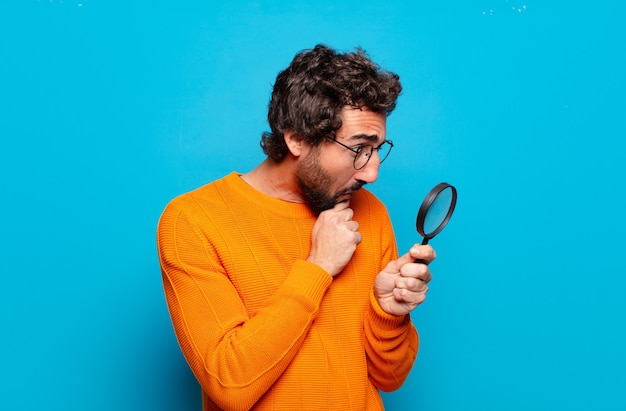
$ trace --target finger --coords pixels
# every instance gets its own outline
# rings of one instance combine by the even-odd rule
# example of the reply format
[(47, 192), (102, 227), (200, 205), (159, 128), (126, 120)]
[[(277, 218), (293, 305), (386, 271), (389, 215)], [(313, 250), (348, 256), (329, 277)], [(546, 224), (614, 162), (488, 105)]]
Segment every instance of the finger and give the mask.
[(413, 257), (412, 256), (410, 252), (407, 252), (394, 261), (396, 267), (397, 267), (399, 271), (401, 267), (405, 265), (410, 263), (414, 263), (415, 258)]
[(424, 264), (428, 264), (432, 262), (436, 258), (436, 254), (433, 248), (429, 245), (425, 245), (415, 244), (409, 251), (409, 253), (414, 260), (419, 260), (420, 263)]
[(345, 223), (346, 229), (347, 227), (350, 231), (354, 231), (356, 232), (359, 228), (359, 223), (356, 221), (350, 220), (352, 221), (348, 221)]
[(352, 240), (353, 244), (360, 244), (362, 240), (362, 234), (358, 231), (359, 227), (359, 223), (355, 221), (349, 221), (345, 223), (345, 227), (347, 228), (350, 233)]
[(360, 244), (362, 241), (362, 237), (361, 233), (357, 232), (355, 232), (356, 236), (356, 244)]
[(432, 275), (430, 272), (430, 270), (428, 270), (422, 275), (417, 278), (423, 281), (427, 284), (432, 280)]
[(347, 200), (336, 203), (333, 209), (335, 211), (341, 211), (350, 207), (350, 201), (348, 200)]
[(346, 201), (339, 203), (338, 202), (332, 210), (334, 214), (339, 220), (343, 222), (350, 221), (354, 215), (354, 211), (349, 207), (349, 202)]
[(412, 292), (425, 292), (428, 290), (428, 286), (426, 282), (412, 277), (397, 277), (395, 283), (395, 288), (404, 289), (408, 290)]
[(354, 210), (353, 210), (349, 207), (347, 207), (340, 211), (339, 213), (343, 218), (344, 221), (348, 221), (352, 220), (352, 216), (354, 216)]
[(357, 245), (361, 243), (362, 239), (362, 234), (357, 231), (355, 232), (350, 232), (348, 236), (346, 238), (346, 244), (352, 244)]
[(342, 214), (344, 215), (345, 219), (345, 221), (349, 221), (352, 220), (354, 213), (353, 209), (349, 208), (345, 208), (347, 209), (342, 210)]
[(427, 265), (419, 263), (408, 263), (401, 267), (400, 272), (400, 276), (407, 278), (414, 278), (422, 281), (429, 282), (432, 278), (432, 276), (429, 268)]
[(414, 307), (424, 302), (426, 298), (426, 291), (422, 292), (413, 292), (407, 289), (394, 288), (393, 293), (394, 297), (397, 301), (402, 302), (412, 307)]
[(415, 244), (408, 252), (401, 256), (396, 260), (389, 262), (385, 269), (389, 272), (393, 272), (397, 273), (407, 264), (413, 264), (421, 257), (425, 257), (423, 258), (425, 265), (431, 262), (435, 259), (436, 255), (433, 248), (429, 245), (422, 246), (421, 244)]

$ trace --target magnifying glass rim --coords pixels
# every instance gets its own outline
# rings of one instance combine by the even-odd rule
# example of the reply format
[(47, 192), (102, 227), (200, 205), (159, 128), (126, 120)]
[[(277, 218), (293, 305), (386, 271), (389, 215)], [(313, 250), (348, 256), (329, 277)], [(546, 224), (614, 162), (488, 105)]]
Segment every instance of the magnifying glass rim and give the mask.
[[(456, 204), (457, 196), (456, 188), (448, 183), (442, 182), (431, 189), (423, 201), (417, 215), (416, 226), (418, 233), (426, 239), (431, 239), (439, 233), (447, 224), (452, 215)], [(445, 217), (438, 227), (433, 231), (428, 234), (424, 233), (424, 225), (427, 212), (432, 204), (441, 192), (449, 187), (452, 192), (451, 204)]]

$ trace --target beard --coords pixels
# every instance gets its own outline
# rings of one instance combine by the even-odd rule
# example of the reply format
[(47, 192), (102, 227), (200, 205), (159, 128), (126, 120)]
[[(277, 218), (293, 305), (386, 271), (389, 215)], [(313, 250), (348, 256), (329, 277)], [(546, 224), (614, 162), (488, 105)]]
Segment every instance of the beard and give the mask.
[(333, 177), (320, 165), (318, 151), (313, 149), (298, 167), (296, 171), (296, 180), (299, 188), (308, 206), (318, 215), (325, 210), (331, 209), (339, 202), (339, 198), (347, 194), (353, 193), (361, 188), (366, 182), (360, 181), (350, 187), (342, 189), (334, 193), (330, 193), (329, 189), (332, 185), (333, 181)]

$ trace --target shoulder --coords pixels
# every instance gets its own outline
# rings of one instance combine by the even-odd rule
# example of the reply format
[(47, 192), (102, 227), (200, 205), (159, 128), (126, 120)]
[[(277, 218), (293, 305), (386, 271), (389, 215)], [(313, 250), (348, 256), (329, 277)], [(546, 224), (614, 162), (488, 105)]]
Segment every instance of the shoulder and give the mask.
[(359, 223), (359, 230), (363, 235), (363, 241), (359, 247), (363, 250), (368, 250), (370, 256), (376, 255), (380, 257), (375, 260), (379, 262), (374, 271), (378, 273), (387, 262), (398, 257), (393, 226), (387, 209), (383, 202), (368, 190), (363, 188), (356, 192), (351, 201), (351, 206), (354, 211), (354, 215), (353, 219)]
[(179, 195), (174, 198), (168, 203), (163, 211), (161, 218), (176, 215), (178, 216), (183, 215), (193, 220), (194, 216), (198, 216), (218, 213), (222, 212), (229, 202), (228, 197), (233, 194), (229, 194), (229, 181), (232, 175), (228, 175), (222, 178), (206, 184), (188, 192)]
[(377, 215), (387, 215), (387, 209), (383, 202), (371, 192), (368, 189), (362, 188), (356, 192), (351, 200), (351, 206), (356, 213), (372, 214)]
[(370, 191), (363, 188), (356, 192), (351, 200), (351, 207), (354, 211), (354, 219), (359, 222), (359, 223), (362, 228), (369, 227), (376, 232), (386, 231), (390, 229), (392, 225), (390, 217), (387, 208), (383, 202)]

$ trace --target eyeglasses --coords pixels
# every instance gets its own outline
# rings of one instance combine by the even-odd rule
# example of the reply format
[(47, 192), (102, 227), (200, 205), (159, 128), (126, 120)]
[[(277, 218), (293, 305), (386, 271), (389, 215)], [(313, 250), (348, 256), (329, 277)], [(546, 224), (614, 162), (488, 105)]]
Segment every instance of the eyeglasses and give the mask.
[(362, 145), (355, 148), (350, 147), (330, 137), (325, 137), (328, 139), (351, 151), (355, 154), (353, 165), (356, 170), (359, 170), (366, 166), (372, 156), (374, 150), (376, 150), (380, 159), (381, 164), (388, 156), (393, 146), (393, 142), (390, 140), (385, 140), (382, 144), (377, 147), (370, 145)]

